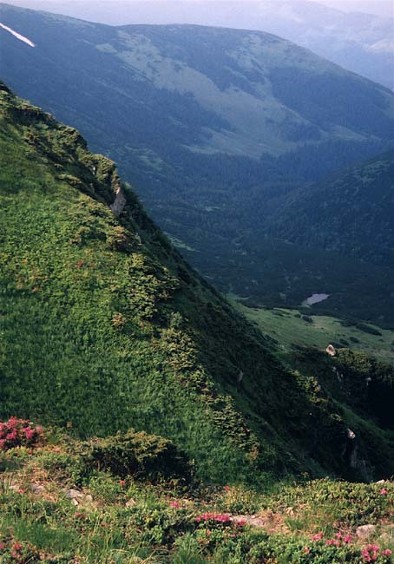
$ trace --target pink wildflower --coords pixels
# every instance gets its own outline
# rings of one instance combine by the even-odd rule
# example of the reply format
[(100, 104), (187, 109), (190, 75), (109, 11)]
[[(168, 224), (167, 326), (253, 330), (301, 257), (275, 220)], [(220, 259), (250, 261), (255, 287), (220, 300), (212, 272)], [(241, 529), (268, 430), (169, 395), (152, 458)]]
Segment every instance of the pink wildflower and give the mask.
[(319, 532), (312, 536), (312, 540), (314, 541), (318, 541), (322, 540), (322, 539), (324, 535), (322, 531)]
[(337, 539), (328, 539), (325, 544), (329, 546), (340, 546), (340, 541)]
[(379, 546), (377, 545), (372, 544), (368, 545), (363, 549), (361, 553), (365, 562), (373, 562), (377, 560), (379, 555)]
[(25, 423), (25, 421), (24, 420), (20, 420), (14, 416), (13, 416), (8, 420), (7, 425), (9, 429), (15, 429), (21, 424)]
[(215, 521), (219, 523), (226, 523), (231, 522), (231, 515), (227, 514), (220, 514), (216, 513), (206, 512), (197, 517), (196, 517), (195, 521), (197, 522), (206, 521)]
[(383, 495), (384, 496), (388, 495), (389, 492), (388, 491), (386, 488), (382, 488), (380, 491), (380, 495)]
[(25, 436), (27, 440), (27, 441), (31, 441), (35, 436), (36, 434), (35, 430), (32, 429), (28, 427), (27, 426), (24, 430)]
[(181, 505), (178, 501), (174, 500), (175, 501), (171, 501), (169, 505), (173, 508), (178, 509), (182, 506)]
[(17, 542), (16, 541), (13, 545), (12, 549), (18, 552), (21, 551), (23, 547), (21, 543)]
[(385, 556), (390, 557), (392, 555), (392, 551), (390, 549), (386, 549), (382, 551), (382, 555)]
[(6, 438), (7, 441), (15, 441), (17, 438), (17, 430), (14, 428), (12, 431), (7, 434), (5, 438)]

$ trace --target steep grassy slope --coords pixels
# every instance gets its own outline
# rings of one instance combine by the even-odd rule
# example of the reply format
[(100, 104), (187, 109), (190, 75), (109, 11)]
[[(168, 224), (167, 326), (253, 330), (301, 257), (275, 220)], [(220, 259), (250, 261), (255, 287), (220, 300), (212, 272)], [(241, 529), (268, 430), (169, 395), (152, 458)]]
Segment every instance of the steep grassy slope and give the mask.
[(394, 282), (393, 271), (345, 258), (266, 238), (265, 224), (273, 212), (280, 210), (283, 196), (348, 164), (367, 158), (392, 146), (394, 134), (394, 100), (392, 92), (344, 70), (291, 43), (265, 33), (192, 26), (127, 26), (116, 28), (1, 5), (0, 20), (35, 43), (33, 48), (1, 28), (3, 77), (19, 92), (65, 121), (80, 128), (93, 147), (118, 161), (123, 177), (132, 182), (155, 220), (183, 248), (188, 260), (219, 287), (267, 305), (297, 306), (313, 291), (337, 295), (324, 304), (333, 315), (349, 314), (393, 326), (393, 307), (380, 301)]
[[(131, 427), (171, 438), (196, 464), (198, 475), (218, 482), (258, 480), (268, 471), (277, 474), (307, 470), (315, 474), (331, 472), (352, 477), (370, 477), (393, 473), (390, 434), (338, 402), (310, 376), (287, 370), (276, 361), (265, 340), (187, 266), (142, 210), (132, 191), (121, 184), (112, 161), (88, 152), (84, 141), (75, 130), (57, 123), (52, 117), (16, 98), (2, 85), (0, 142), (1, 236), (1, 417), (17, 415), (68, 426), (81, 436), (105, 435)], [(348, 461), (346, 430), (350, 424), (357, 432), (358, 456)], [(109, 206), (118, 211), (123, 198), (124, 209), (118, 217)]]

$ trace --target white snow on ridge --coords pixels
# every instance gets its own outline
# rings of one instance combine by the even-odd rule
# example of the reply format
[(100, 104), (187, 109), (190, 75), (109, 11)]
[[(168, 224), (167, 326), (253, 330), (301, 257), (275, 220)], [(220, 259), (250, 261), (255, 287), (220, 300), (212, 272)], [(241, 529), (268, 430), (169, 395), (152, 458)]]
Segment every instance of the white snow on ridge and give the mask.
[(31, 40), (24, 36), (18, 33), (11, 28), (5, 25), (0, 22), (0, 27), (5, 30), (12, 34), (15, 37), (21, 41), (34, 48), (36, 46)]

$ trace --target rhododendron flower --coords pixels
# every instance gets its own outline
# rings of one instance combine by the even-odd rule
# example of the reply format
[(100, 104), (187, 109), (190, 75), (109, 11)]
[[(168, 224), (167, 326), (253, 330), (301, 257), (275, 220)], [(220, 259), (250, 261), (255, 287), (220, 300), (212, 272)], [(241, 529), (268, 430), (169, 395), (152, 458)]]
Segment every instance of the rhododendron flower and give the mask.
[(322, 540), (323, 536), (324, 536), (322, 531), (319, 532), (312, 536), (312, 540), (314, 541), (318, 541)]
[(36, 427), (32, 426), (31, 422), (27, 420), (17, 418), (13, 416), (6, 422), (0, 423), (0, 450), (4, 450), (21, 446), (31, 446), (43, 433), (42, 427)]
[(13, 550), (17, 551), (21, 551), (23, 547), (19, 542), (15, 542), (12, 547), (13, 549)]
[(373, 562), (377, 560), (379, 555), (379, 547), (380, 546), (372, 544), (368, 545), (361, 551), (364, 561), (369, 562)]
[(330, 539), (326, 541), (326, 545), (331, 546), (340, 546), (340, 541), (337, 539)]
[(35, 435), (35, 430), (32, 429), (27, 427), (27, 428), (24, 429), (25, 436), (28, 441), (32, 439)]
[(198, 522), (204, 521), (208, 521), (212, 520), (221, 523), (226, 523), (231, 522), (231, 515), (227, 514), (220, 514), (207, 512), (197, 517), (196, 517), (195, 521)]
[(352, 536), (350, 535), (345, 535), (342, 539), (345, 544), (348, 544), (352, 542)]
[(20, 420), (14, 416), (11, 416), (7, 423), (8, 428), (14, 429), (18, 427), (19, 425), (27, 423), (25, 420)]
[(382, 555), (385, 556), (390, 557), (392, 555), (392, 551), (390, 549), (386, 549), (382, 551)]

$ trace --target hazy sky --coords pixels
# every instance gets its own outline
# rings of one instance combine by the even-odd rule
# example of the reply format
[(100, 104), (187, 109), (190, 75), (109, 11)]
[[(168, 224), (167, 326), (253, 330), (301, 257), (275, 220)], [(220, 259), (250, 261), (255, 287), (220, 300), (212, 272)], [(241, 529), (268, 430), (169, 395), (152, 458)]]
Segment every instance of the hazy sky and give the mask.
[(388, 16), (393, 16), (394, 8), (394, 0), (320, 0), (319, 3), (323, 4), (346, 11), (363, 11), (365, 12)]
[[(345, 11), (360, 11), (387, 16), (394, 16), (394, 0), (309, 0), (327, 5)], [(3, 0), (7, 3), (28, 7), (35, 7), (34, 4), (40, 4), (40, 0)], [(69, 3), (77, 2), (81, 3), (81, 0), (45, 0), (41, 3), (47, 6), (63, 4), (63, 6)], [(83, 4), (109, 4), (118, 2), (120, 0), (84, 0)], [(135, 1), (141, 2), (141, 0), (125, 0), (131, 5)], [(202, 0), (186, 0), (186, 1), (195, 3)], [(153, 0), (156, 2), (161, 2), (165, 3), (168, 0)], [(145, 0), (147, 4), (151, 0)], [(229, 0), (218, 0), (226, 2)], [(123, 5), (126, 1), (122, 0)], [(290, 2), (297, 0), (288, 0)], [(178, 0), (183, 2), (184, 0)]]

